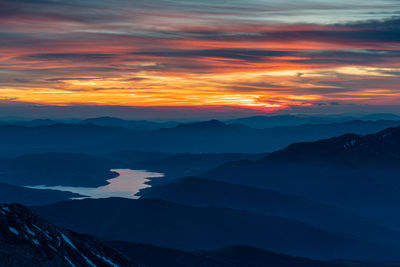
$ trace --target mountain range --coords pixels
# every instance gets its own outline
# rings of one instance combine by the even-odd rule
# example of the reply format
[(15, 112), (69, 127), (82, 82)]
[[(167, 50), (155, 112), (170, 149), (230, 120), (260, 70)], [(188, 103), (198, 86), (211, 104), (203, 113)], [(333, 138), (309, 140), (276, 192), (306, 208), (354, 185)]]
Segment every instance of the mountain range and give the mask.
[(290, 267), (343, 267), (347, 266), (360, 267), (394, 267), (397, 265), (385, 264), (378, 264), (355, 261), (344, 260), (326, 261), (311, 260), (306, 258), (296, 257), (276, 253), (248, 246), (230, 246), (212, 250), (198, 250), (189, 252), (170, 248), (158, 247), (153, 245), (132, 243), (120, 241), (109, 241), (105, 243), (116, 249), (130, 259), (135, 261), (144, 266), (151, 267), (157, 267), (161, 266), (168, 267), (259, 267), (269, 266)]
[(100, 126), (111, 127), (118, 127), (131, 129), (135, 131), (144, 131), (155, 130), (163, 128), (169, 128), (177, 126), (178, 122), (171, 121), (167, 122), (156, 122), (144, 120), (127, 120), (118, 118), (110, 117), (100, 117), (96, 118), (92, 118), (83, 120), (78, 123), (83, 124), (92, 124)]
[(185, 250), (208, 249), (213, 249), (234, 244), (248, 245), (287, 254), (299, 256), (330, 260), (340, 258), (348, 258), (360, 260), (400, 260), (399, 256), (400, 249), (395, 246), (360, 240), (351, 236), (339, 233), (334, 233), (317, 228), (304, 223), (275, 216), (268, 216), (256, 213), (217, 207), (196, 207), (172, 203), (167, 201), (151, 199), (141, 199), (137, 200), (118, 198), (88, 199), (63, 202), (41, 206), (32, 207), (33, 211), (59, 226), (79, 232), (84, 232), (106, 240), (117, 240), (140, 243), (148, 243), (160, 246)]
[(387, 129), (375, 134), (371, 134), (363, 136), (351, 134), (319, 141), (293, 144), (282, 150), (274, 152), (260, 160), (252, 161), (240, 161), (227, 163), (204, 174), (203, 177), (239, 184), (276, 190), (283, 193), (291, 194), (305, 197), (357, 212), (371, 218), (376, 218), (395, 227), (400, 219), (394, 211), (400, 198), (400, 185), (398, 178), (400, 171), (399, 165), (400, 127)]
[(267, 189), (251, 187), (194, 177), (186, 177), (167, 184), (153, 186), (143, 189), (139, 194), (142, 199), (150, 198), (155, 199), (160, 199), (186, 205), (202, 207), (219, 207), (250, 211), (268, 216), (275, 216), (289, 219), (305, 223), (331, 232), (342, 233), (359, 238), (377, 242), (397, 244), (400, 239), (400, 234), (396, 231), (384, 227), (377, 221), (365, 218), (329, 205), (324, 204), (301, 197), (290, 195)]
[(0, 203), (0, 266), (75, 266), (79, 267), (90, 266), (113, 267), (117, 266), (126, 267), (140, 266), (145, 267), (156, 267), (160, 266), (169, 267), (251, 267), (266, 266), (297, 267), (343, 267), (347, 266), (370, 267), (388, 267), (396, 265), (382, 264), (375, 264), (353, 261), (320, 261), (280, 254), (247, 246), (232, 246), (211, 250), (185, 251), (139, 243), (132, 243), (120, 241), (102, 241), (86, 234), (77, 233), (57, 226), (41, 218), (24, 206), (16, 204), (6, 205)]
[[(236, 121), (224, 122), (215, 120), (186, 123), (156, 123), (122, 120), (107, 117), (62, 123), (45, 120), (0, 125), (0, 202), (26, 204), (28, 208), (15, 204), (0, 204), (0, 262), (6, 265), (93, 266), (266, 266), (387, 266), (400, 262), (400, 215), (396, 212), (400, 197), (399, 168), (400, 154), (400, 121), (378, 120), (387, 115), (373, 115), (370, 121), (341, 121), (331, 118), (334, 122), (313, 124), (318, 119), (314, 118), (311, 124), (291, 125), (260, 129)], [(54, 190), (42, 190), (25, 187), (32, 185), (95, 187), (106, 185), (108, 179), (118, 176), (112, 169), (146, 170), (165, 173), (165, 177), (147, 181), (150, 186), (137, 193), (140, 199), (109, 198), (71, 200), (85, 196)], [(264, 122), (278, 118), (256, 118)], [(300, 121), (305, 118), (291, 118), (287, 120)]]
[(110, 171), (113, 165), (113, 161), (94, 156), (79, 154), (64, 153), (48, 152), (50, 153), (29, 154), (12, 158), (0, 158), (0, 182), (23, 186), (32, 185), (46, 185), (53, 186), (57, 185), (74, 186), (99, 186), (107, 184), (106, 180), (116, 177), (117, 173)]
[(368, 121), (389, 120), (400, 120), (400, 116), (398, 115), (387, 113), (379, 113), (375, 114), (371, 114), (358, 116), (352, 115), (321, 116), (299, 115), (280, 115), (260, 116), (256, 116), (240, 118), (227, 121), (225, 123), (236, 123), (243, 124), (256, 129), (262, 129), (283, 126), (295, 126), (307, 124), (320, 124), (341, 123), (356, 120)]
[(271, 128), (259, 130), (240, 124), (227, 124), (214, 120), (209, 121), (185, 124), (181, 124), (173, 128), (167, 128), (141, 133), (135, 133), (129, 134), (121, 138), (114, 144), (114, 148), (119, 147), (127, 149), (176, 153), (263, 153), (281, 149), (294, 142), (307, 141), (314, 141), (319, 139), (332, 137), (347, 133), (364, 134), (372, 133), (389, 127), (400, 126), (400, 121), (352, 121), (343, 123), (290, 126)]
[(37, 205), (48, 204), (57, 202), (62, 201), (66, 201), (75, 198), (84, 197), (81, 195), (69, 192), (54, 190), (47, 190), (27, 188), (25, 187), (8, 184), (0, 183), (0, 203), (19, 203), (25, 205)]
[(96, 125), (91, 123), (86, 124), (78, 123), (58, 123), (49, 125), (27, 126), (5, 124), (0, 126), (0, 156), (16, 156), (35, 153), (56, 152), (102, 154), (125, 150), (154, 151), (168, 153), (264, 153), (283, 148), (295, 142), (314, 141), (324, 138), (329, 138), (347, 133), (362, 134), (368, 134), (391, 127), (400, 126), (400, 121), (379, 120), (375, 121), (349, 121), (337, 123), (321, 124), (311, 124), (291, 126), (285, 126), (262, 129), (254, 129), (242, 124), (228, 124), (215, 120), (190, 123), (182, 123), (175, 126), (169, 124), (170, 128), (161, 128), (137, 131), (131, 128), (124, 128), (119, 125), (107, 124)]

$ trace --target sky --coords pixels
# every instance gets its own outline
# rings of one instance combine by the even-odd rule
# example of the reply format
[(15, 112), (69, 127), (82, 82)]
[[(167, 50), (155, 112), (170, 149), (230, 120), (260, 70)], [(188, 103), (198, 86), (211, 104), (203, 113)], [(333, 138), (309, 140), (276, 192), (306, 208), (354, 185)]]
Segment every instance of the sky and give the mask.
[(36, 111), (41, 116), (69, 116), (73, 114), (88, 116), (119, 110), (113, 115), (159, 117), (196, 116), (200, 114), (234, 116), (253, 114), (303, 113), (312, 114), (334, 114), (346, 112), (400, 112), (400, 0), (335, 0), (306, 0), (302, 1), (272, 0), (82, 0), (0, 0), (0, 116), (35, 116)]

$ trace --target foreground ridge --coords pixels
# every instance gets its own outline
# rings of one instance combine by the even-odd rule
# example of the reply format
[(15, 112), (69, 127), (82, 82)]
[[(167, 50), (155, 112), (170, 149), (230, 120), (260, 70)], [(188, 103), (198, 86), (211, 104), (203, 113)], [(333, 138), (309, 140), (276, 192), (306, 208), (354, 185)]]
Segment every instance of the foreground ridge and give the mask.
[(0, 266), (70, 266), (74, 267), (81, 266), (135, 266), (114, 250), (102, 244), (94, 238), (87, 235), (75, 233), (71, 231), (62, 229), (42, 219), (34, 214), (27, 208), (18, 204), (0, 204)]

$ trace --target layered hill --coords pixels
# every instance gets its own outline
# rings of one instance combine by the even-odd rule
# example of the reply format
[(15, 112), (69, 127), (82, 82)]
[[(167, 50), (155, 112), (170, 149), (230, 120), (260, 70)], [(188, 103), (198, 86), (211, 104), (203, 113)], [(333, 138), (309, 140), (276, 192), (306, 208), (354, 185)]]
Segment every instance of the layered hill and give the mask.
[(41, 206), (31, 207), (34, 211), (60, 226), (69, 228), (75, 231), (85, 232), (107, 240), (119, 240), (131, 242), (148, 243), (161, 246), (187, 250), (202, 249), (213, 249), (234, 244), (240, 244), (253, 246), (298, 256), (303, 256), (322, 259), (346, 258), (368, 260), (397, 259), (399, 254), (399, 248), (362, 241), (346, 235), (328, 232), (303, 223), (274, 216), (267, 216), (255, 213), (224, 208), (212, 207), (202, 208), (176, 204), (160, 200), (144, 199), (135, 200), (115, 198), (107, 199), (92, 199), (78, 200)]
[(154, 130), (164, 128), (174, 127), (179, 123), (175, 122), (155, 122), (144, 120), (127, 120), (118, 118), (110, 117), (99, 117), (97, 118), (92, 118), (83, 120), (78, 123), (83, 124), (92, 124), (100, 126), (111, 127), (119, 127), (131, 129), (135, 131), (143, 131)]
[(145, 188), (139, 194), (143, 198), (161, 199), (177, 203), (201, 207), (221, 207), (254, 212), (270, 216), (276, 216), (290, 219), (306, 223), (313, 226), (333, 232), (344, 233), (350, 236), (377, 242), (386, 242), (395, 244), (399, 244), (400, 237), (399, 233), (384, 227), (374, 220), (369, 220), (363, 217), (355, 215), (332, 206), (313, 201), (300, 197), (280, 193), (276, 191), (260, 188), (232, 184), (224, 182), (193, 177), (187, 177), (167, 184)]
[(81, 154), (71, 153), (64, 153), (48, 152), (50, 153), (29, 154), (13, 158), (0, 158), (0, 181), (6, 183), (18, 185), (56, 185), (79, 186), (99, 186), (107, 184), (106, 180), (116, 177), (118, 174), (110, 170), (113, 165), (113, 161), (99, 157)]
[(81, 153), (102, 154), (110, 152), (125, 150), (156, 151), (170, 153), (263, 153), (281, 149), (294, 142), (314, 141), (319, 139), (337, 136), (345, 133), (366, 134), (382, 130), (389, 127), (400, 126), (400, 121), (381, 120), (377, 121), (349, 121), (340, 123), (316, 124), (277, 127), (262, 129), (254, 129), (242, 124), (228, 124), (215, 120), (190, 123), (182, 123), (174, 127), (153, 129), (137, 131), (132, 128), (125, 128), (117, 124), (103, 124), (109, 126), (103, 126), (92, 124), (75, 124), (59, 123), (47, 125), (32, 126), (10, 125), (0, 125), (0, 156), (15, 156), (29, 153), (50, 152), (56, 151), (60, 152)]
[(213, 250), (200, 250), (190, 252), (146, 244), (140, 244), (117, 241), (111, 241), (106, 243), (116, 249), (129, 259), (135, 260), (138, 263), (148, 267), (205, 267), (262, 267), (266, 266), (293, 267), (343, 267), (347, 266), (360, 267), (395, 267), (395, 265), (385, 264), (375, 264), (363, 262), (349, 261), (344, 260), (340, 261), (321, 261), (275, 253), (257, 248), (246, 246), (231, 246)]
[(375, 134), (362, 135), (347, 134), (339, 137), (313, 142), (293, 144), (282, 150), (274, 152), (262, 159), (255, 161), (238, 161), (225, 164), (205, 174), (204, 177), (245, 185), (267, 188), (290, 194), (302, 196), (357, 211), (365, 215), (396, 225), (399, 219), (395, 211), (400, 198), (400, 183), (398, 179), (400, 172), (399, 162), (400, 158), (400, 127), (387, 129)]
[(386, 113), (378, 113), (376, 114), (371, 114), (357, 117), (353, 116), (340, 115), (334, 116), (318, 116), (296, 115), (283, 115), (261, 116), (256, 116), (240, 118), (227, 121), (225, 122), (230, 123), (238, 123), (246, 125), (253, 128), (260, 129), (276, 127), (283, 126), (295, 126), (307, 124), (318, 124), (341, 123), (357, 120), (369, 121), (386, 120), (400, 120), (400, 116), (394, 114)]
[(296, 267), (342, 267), (346, 266), (375, 267), (389, 267), (389, 265), (381, 264), (373, 264), (352, 261), (328, 262), (314, 260), (275, 253), (247, 246), (231, 246), (213, 250), (190, 251), (190, 252), (146, 244), (131, 243), (119, 241), (102, 242), (97, 239), (86, 234), (80, 234), (59, 227), (39, 217), (23, 206), (16, 204), (0, 204), (0, 266), (8, 267), (21, 266), (74, 266), (78, 267), (91, 266), (105, 267), (109, 266), (114, 267), (118, 266), (123, 267), (137, 266), (146, 267), (238, 267), (277, 266), (283, 267), (287, 266)]
[(107, 148), (106, 144), (115, 140), (126, 134), (128, 130), (121, 128), (104, 127), (91, 124), (77, 124), (55, 123), (57, 124), (35, 126), (9, 125), (0, 125), (0, 155), (4, 157), (17, 156), (30, 153), (49, 152), (55, 151), (62, 152), (75, 152), (94, 151), (99, 148), (102, 151)]
[(84, 196), (74, 193), (55, 190), (47, 190), (27, 188), (8, 184), (0, 183), (0, 203), (19, 203), (25, 205), (40, 205), (53, 203), (57, 202), (71, 200), (69, 199), (82, 197)]

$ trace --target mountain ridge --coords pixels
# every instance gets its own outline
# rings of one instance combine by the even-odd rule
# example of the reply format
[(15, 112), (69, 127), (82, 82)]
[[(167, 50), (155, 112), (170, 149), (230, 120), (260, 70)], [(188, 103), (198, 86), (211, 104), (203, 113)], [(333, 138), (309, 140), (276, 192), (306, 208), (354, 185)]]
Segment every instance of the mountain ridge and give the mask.
[(253, 161), (242, 161), (226, 163), (203, 174), (202, 177), (251, 186), (267, 188), (290, 194), (306, 197), (310, 199), (358, 212), (362, 215), (371, 218), (379, 218), (382, 222), (389, 223), (392, 227), (396, 227), (400, 219), (396, 214), (391, 211), (400, 200), (400, 184), (397, 178), (400, 171), (399, 165), (400, 147), (400, 127), (392, 127), (376, 133), (362, 136), (350, 134), (323, 140), (312, 142), (295, 143), (282, 150), (276, 151), (259, 160)]
[(138, 266), (132, 262), (129, 262), (126, 258), (114, 250), (103, 244), (96, 239), (87, 235), (77, 233), (63, 229), (47, 222), (34, 214), (24, 206), (17, 204), (0, 204), (0, 265), (5, 266), (99, 266)]
[[(140, 199), (136, 200), (116, 198), (106, 199), (88, 199), (63, 202), (42, 206), (32, 206), (32, 210), (55, 224), (80, 232), (86, 232), (100, 238), (143, 243), (150, 243), (161, 246), (186, 250), (203, 249), (212, 249), (234, 244), (240, 244), (249, 245), (292, 255), (323, 259), (347, 258), (363, 260), (394, 259), (398, 257), (400, 249), (395, 247), (360, 241), (344, 235), (327, 232), (300, 222), (272, 216), (267, 216), (255, 213), (224, 208), (211, 207), (205, 208), (194, 207), (153, 199)], [(366, 251), (374, 251), (373, 255)]]

